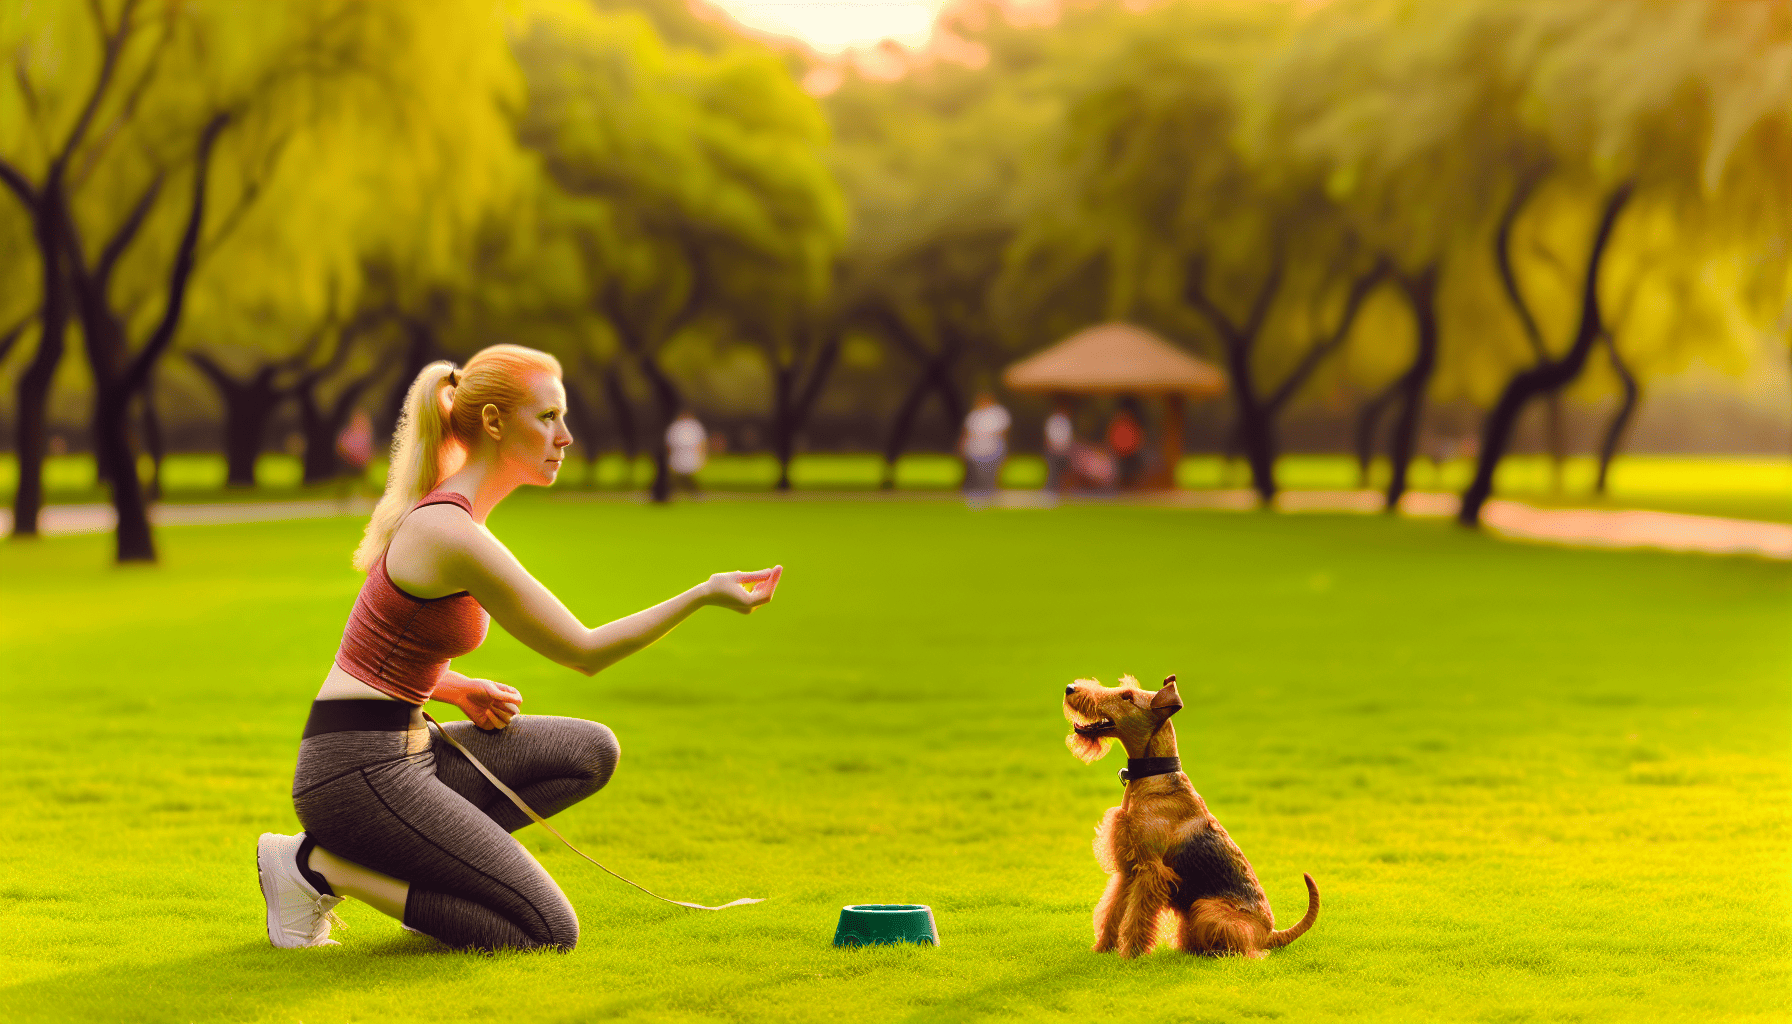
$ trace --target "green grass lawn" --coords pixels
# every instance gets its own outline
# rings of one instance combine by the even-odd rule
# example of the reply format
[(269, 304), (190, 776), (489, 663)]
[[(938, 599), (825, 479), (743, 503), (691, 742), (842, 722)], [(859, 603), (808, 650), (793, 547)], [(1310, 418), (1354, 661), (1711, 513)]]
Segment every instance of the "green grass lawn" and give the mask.
[[(594, 717), (617, 730), (625, 755), (612, 785), (558, 823), (598, 859), (673, 898), (710, 902), (763, 895), (768, 903), (710, 914), (658, 905), (582, 863), (535, 826), (518, 834), (568, 891), (584, 926), (571, 954), (452, 954), (356, 904), (340, 948), (280, 952), (267, 947), (252, 858), (258, 832), (297, 830), (288, 792), (299, 730), (359, 584), (347, 561), (362, 524), (354, 519), (162, 529), (162, 567), (111, 569), (104, 535), (0, 545), (0, 655), (12, 706), (0, 781), (0, 1021), (36, 1021), (1125, 1021), (1784, 1021), (1792, 1010), (1792, 849), (1788, 842), (1792, 709), (1788, 566), (1751, 560), (1509, 545), (1432, 520), (1207, 513), (1111, 506), (971, 511), (951, 502), (721, 502), (657, 507), (531, 493), (498, 510), (491, 525), (588, 622), (632, 611), (722, 568), (787, 565), (777, 604), (751, 619), (706, 611), (653, 648), (591, 680), (551, 665), (499, 632), (458, 667), (520, 686), (529, 712)], [(1090, 911), (1105, 881), (1090, 852), (1091, 827), (1120, 796), (1115, 758), (1085, 767), (1064, 749), (1061, 689), (1074, 676), (1178, 675), (1187, 706), (1175, 721), (1191, 779), (1255, 865), (1284, 924), (1300, 916), (1308, 870), (1325, 901), (1315, 930), (1265, 961), (1204, 960), (1166, 951), (1131, 963), (1091, 952)], [(841, 904), (899, 900), (934, 906), (943, 946), (837, 950), (829, 944)]]

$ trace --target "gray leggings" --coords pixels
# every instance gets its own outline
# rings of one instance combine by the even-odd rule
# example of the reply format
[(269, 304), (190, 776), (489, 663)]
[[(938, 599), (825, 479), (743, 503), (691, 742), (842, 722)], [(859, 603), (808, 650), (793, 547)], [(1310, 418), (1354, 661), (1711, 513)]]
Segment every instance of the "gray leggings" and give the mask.
[[(578, 922), (572, 906), (540, 864), (509, 833), (530, 822), (457, 751), (426, 728), (419, 708), (389, 700), (315, 701), (301, 744), (293, 788), (296, 812), (309, 837), (328, 852), (410, 883), (403, 922), (449, 945), (481, 949), (550, 947), (565, 950), (577, 944)], [(446, 729), (541, 816), (552, 816), (605, 786), (620, 754), (615, 736), (605, 725), (577, 719), (518, 715), (505, 730), (485, 732), (464, 721), (444, 723)]]

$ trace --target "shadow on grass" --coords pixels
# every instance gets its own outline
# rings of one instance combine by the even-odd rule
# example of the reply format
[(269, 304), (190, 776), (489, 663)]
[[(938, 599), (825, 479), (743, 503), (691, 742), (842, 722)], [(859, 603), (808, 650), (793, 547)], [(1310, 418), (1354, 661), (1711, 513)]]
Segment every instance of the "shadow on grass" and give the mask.
[(119, 963), (0, 989), (0, 1021), (261, 1019), (277, 1009), (301, 1003), (324, 992), (347, 994), (388, 989), (397, 981), (422, 982), (440, 973), (444, 959), (479, 955), (456, 953), (427, 938), (404, 935), (360, 946), (352, 952), (277, 950), (260, 941), (210, 948), (194, 956), (146, 964), (141, 962)]
[[(1292, 972), (1305, 973), (1330, 969), (1327, 963), (1280, 952), (1271, 955), (1281, 963), (1195, 956), (1161, 947), (1151, 955), (1133, 960), (1083, 950), (1069, 951), (1044, 959), (1041, 968), (1025, 975), (1004, 977), (902, 1017), (903, 1024), (927, 1024), (1013, 1017), (1063, 1017), (1147, 1020), (1173, 1019), (1184, 1024), (1221, 1024), (1243, 1020), (1282, 1017), (1287, 1009), (1248, 1005), (1253, 999), (1239, 994), (1236, 973), (1241, 968), (1260, 982), (1272, 982)], [(1229, 982), (1226, 993), (1205, 1004), (1189, 1005), (1185, 990), (1167, 1006), (1158, 1001), (1168, 987), (1190, 982)]]

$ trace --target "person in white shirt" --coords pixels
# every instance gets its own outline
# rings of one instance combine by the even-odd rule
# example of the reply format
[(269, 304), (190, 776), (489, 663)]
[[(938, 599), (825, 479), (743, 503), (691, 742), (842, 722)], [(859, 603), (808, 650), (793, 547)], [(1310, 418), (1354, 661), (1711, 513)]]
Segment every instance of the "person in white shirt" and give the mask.
[(1044, 443), (1048, 474), (1047, 489), (1056, 493), (1062, 489), (1065, 471), (1069, 463), (1074, 437), (1073, 424), (1065, 403), (1060, 400), (1044, 424)]
[(675, 485), (684, 485), (694, 492), (699, 490), (695, 476), (705, 465), (708, 453), (708, 436), (706, 430), (689, 409), (685, 407), (667, 428), (668, 465)]
[(988, 391), (978, 394), (973, 410), (966, 417), (959, 447), (966, 466), (964, 490), (972, 494), (989, 494), (996, 490), (1000, 470), (1006, 455), (1006, 436), (1012, 422), (1008, 413)]

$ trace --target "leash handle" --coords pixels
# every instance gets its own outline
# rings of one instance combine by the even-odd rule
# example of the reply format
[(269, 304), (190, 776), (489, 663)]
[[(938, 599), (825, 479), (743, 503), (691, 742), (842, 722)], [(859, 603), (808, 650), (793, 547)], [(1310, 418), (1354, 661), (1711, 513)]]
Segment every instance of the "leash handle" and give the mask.
[(608, 868), (576, 847), (568, 839), (525, 803), (517, 794), (498, 778), (477, 758), (452, 736), (429, 714), (424, 712), (423, 717), (445, 741), (458, 751), (495, 787), (532, 821), (544, 828), (576, 854), (613, 877), (660, 901), (693, 909), (708, 910), (719, 910), (737, 906), (763, 902), (763, 899), (743, 898), (715, 907), (674, 900), (661, 896)]

